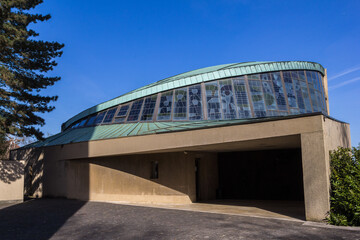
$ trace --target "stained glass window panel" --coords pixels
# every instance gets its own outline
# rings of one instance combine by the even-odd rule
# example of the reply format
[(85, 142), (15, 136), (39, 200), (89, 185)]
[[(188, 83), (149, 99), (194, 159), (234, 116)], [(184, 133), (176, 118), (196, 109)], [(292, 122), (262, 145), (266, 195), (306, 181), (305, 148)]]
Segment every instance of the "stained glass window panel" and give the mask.
[(309, 88), (310, 94), (310, 96), (314, 112), (320, 111), (319, 110), (316, 98), (315, 90), (313, 88)]
[(291, 76), (293, 80), (298, 79), (299, 79), (299, 76), (297, 71), (291, 71)]
[(117, 115), (116, 114), (115, 122), (118, 123), (124, 122), (126, 118), (129, 108), (130, 105), (124, 105), (122, 106), (121, 106), (119, 111)]
[(262, 81), (270, 81), (271, 80), (270, 75), (269, 73), (264, 73), (266, 74), (261, 74), (260, 77)]
[(319, 84), (317, 76), (317, 73), (313, 71), (314, 72), (310, 72), (312, 73), (312, 77), (314, 84), (315, 91), (316, 90), (320, 90)]
[(220, 87), (220, 91), (221, 99), (223, 114), (223, 119), (235, 119), (236, 117), (236, 106), (234, 100), (234, 95), (232, 87), (232, 83), (231, 80), (221, 80), (223, 81), (219, 81)]
[(126, 116), (129, 109), (129, 105), (124, 105), (123, 107), (122, 105), (117, 115), (117, 117), (122, 117)]
[(114, 108), (109, 110), (108, 110), (105, 117), (103, 121), (103, 123), (111, 123), (115, 113), (117, 109), (118, 108)]
[(208, 119), (214, 120), (219, 119), (221, 119), (221, 111), (219, 95), (219, 89), (218, 84), (215, 80), (215, 82), (207, 83), (205, 84), (206, 96), (207, 107), (208, 115)]
[(159, 107), (157, 120), (169, 120), (171, 119), (171, 115), (173, 98), (173, 91), (167, 91), (169, 92), (162, 93), (160, 98), (160, 102)]
[(291, 72), (283, 72), (283, 74), (284, 82), (287, 94), (287, 98), (288, 100), (289, 106), (294, 108), (298, 107), (296, 98), (294, 88), (291, 77)]
[(306, 76), (309, 88), (315, 89), (314, 82), (313, 83), (312, 75), (310, 71), (306, 71)]
[(319, 107), (317, 102), (315, 89), (315, 85), (312, 73), (311, 71), (306, 71), (306, 77), (308, 84), (310, 96), (311, 101), (314, 113), (319, 111)]
[(283, 110), (287, 111), (287, 107), (285, 98), (284, 91), (281, 79), (280, 73), (276, 72), (277, 73), (272, 73), (272, 80), (273, 86), (278, 107), (279, 110)]
[(321, 109), (319, 110), (324, 111), (325, 107), (324, 96), (322, 83), (321, 76), (320, 74), (316, 72), (315, 75), (316, 73), (316, 79), (318, 84), (319, 92), (319, 96), (318, 103), (320, 103)]
[(202, 105), (201, 90), (201, 86), (199, 85), (189, 86), (189, 119), (192, 120), (202, 120), (203, 118)]
[(279, 116), (279, 115), (278, 111), (276, 111), (268, 110), (266, 114), (268, 116)]
[(267, 81), (262, 81), (263, 90), (264, 92), (264, 96), (266, 107), (269, 110), (277, 110), (276, 100), (275, 97), (273, 89), (272, 84), (270, 81), (266, 80)]
[(322, 99), (321, 94), (319, 91), (315, 90), (315, 93), (318, 106), (318, 111), (322, 111), (323, 107)]
[(175, 90), (175, 95), (174, 110), (174, 114), (173, 119), (176, 120), (183, 120), (187, 119), (187, 88), (185, 88), (181, 89)]
[(299, 79), (302, 81), (306, 81), (305, 76), (305, 75), (304, 71), (298, 71)]
[(252, 101), (254, 110), (255, 117), (265, 117), (266, 115), (265, 106), (263, 97), (263, 93), (260, 81), (250, 80), (249, 79), (249, 84), (251, 96)]
[(96, 118), (95, 123), (95, 125), (101, 124), (103, 120), (106, 113), (105, 111), (100, 113), (99, 113)]
[(303, 97), (302, 94), (302, 92), (300, 80), (293, 80), (295, 89), (296, 97), (297, 95), (297, 100), (300, 111), (300, 113), (305, 113), (306, 111), (306, 110)]
[(299, 109), (297, 108), (290, 108), (290, 114), (294, 115), (295, 114), (299, 114)]
[(141, 121), (151, 121), (153, 119), (153, 115), (156, 103), (157, 97), (157, 95), (153, 95), (153, 96), (145, 98), (144, 105), (141, 117)]
[(306, 82), (300, 81), (301, 88), (302, 94), (304, 100), (306, 112), (312, 112), (311, 102), (310, 101), (310, 97), (308, 92), (308, 88)]
[(128, 122), (137, 121), (138, 121), (140, 113), (143, 103), (144, 99), (140, 99), (135, 101), (134, 102), (131, 107), (131, 109), (129, 115), (127, 119)]
[(253, 75), (248, 75), (248, 79), (256, 80), (260, 80), (260, 74), (251, 74)]
[(239, 116), (241, 118), (248, 118), (252, 117), (251, 110), (248, 98), (245, 80), (244, 79), (243, 77), (240, 77), (233, 80), (233, 81), (235, 92)]

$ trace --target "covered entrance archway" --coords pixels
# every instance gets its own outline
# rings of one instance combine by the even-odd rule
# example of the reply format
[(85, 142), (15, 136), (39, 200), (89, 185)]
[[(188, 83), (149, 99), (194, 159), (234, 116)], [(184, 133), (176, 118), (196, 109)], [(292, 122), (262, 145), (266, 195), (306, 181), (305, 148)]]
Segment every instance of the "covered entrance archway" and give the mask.
[[(300, 219), (305, 219), (304, 193), (301, 152), (301, 148), (291, 148), (287, 149), (258, 150), (254, 151), (229, 151), (212, 153), (212, 158), (207, 154), (201, 159), (199, 153), (195, 161), (196, 171), (197, 203), (201, 203), (203, 208), (216, 209), (220, 212), (237, 214), (267, 216), (271, 217), (278, 216)], [(214, 160), (216, 155), (217, 161)]]
[(281, 149), (279, 150), (253, 151), (235, 152), (226, 152), (218, 153), (218, 166), (219, 178), (218, 199), (231, 199), (254, 200), (290, 200), (304, 201), (303, 186), (303, 181), (301, 157), (301, 149)]

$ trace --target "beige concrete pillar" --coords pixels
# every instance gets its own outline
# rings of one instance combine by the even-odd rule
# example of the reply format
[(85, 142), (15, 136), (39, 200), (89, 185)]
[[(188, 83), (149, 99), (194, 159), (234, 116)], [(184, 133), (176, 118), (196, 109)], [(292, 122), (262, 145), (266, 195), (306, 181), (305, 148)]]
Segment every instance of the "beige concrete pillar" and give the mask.
[(306, 220), (315, 221), (319, 221), (323, 220), (330, 209), (330, 195), (329, 191), (330, 187), (329, 176), (329, 165), (327, 162), (329, 158), (326, 154), (323, 132), (319, 130), (318, 132), (306, 133), (301, 134), (302, 161), (303, 171), (304, 192), (305, 208), (305, 212)]

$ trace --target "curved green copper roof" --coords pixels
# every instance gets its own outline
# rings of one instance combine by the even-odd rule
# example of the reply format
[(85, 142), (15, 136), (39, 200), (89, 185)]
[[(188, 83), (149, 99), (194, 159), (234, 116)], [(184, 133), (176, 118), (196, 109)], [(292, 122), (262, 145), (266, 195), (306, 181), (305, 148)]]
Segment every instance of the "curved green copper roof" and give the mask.
[(319, 64), (314, 62), (300, 61), (282, 61), (280, 62), (251, 62), (226, 64), (203, 68), (187, 72), (164, 79), (137, 89), (113, 99), (87, 109), (71, 118), (63, 124), (63, 128), (65, 129), (73, 123), (87, 116), (115, 106), (124, 103), (140, 98), (155, 94), (160, 92), (204, 82), (230, 77), (268, 72), (290, 70), (314, 70), (320, 72), (324, 75), (324, 68)]

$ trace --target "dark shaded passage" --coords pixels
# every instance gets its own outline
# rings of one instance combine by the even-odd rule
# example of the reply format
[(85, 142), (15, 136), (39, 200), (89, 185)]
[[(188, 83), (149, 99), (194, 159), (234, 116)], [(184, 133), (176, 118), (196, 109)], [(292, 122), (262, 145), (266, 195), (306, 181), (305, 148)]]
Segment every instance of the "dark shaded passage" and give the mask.
[(303, 201), (304, 197), (302, 173), (301, 153), (301, 149), (289, 149), (287, 150), (249, 151), (250, 152), (231, 152), (219, 153), (219, 159), (218, 163), (219, 169), (219, 182), (220, 198), (225, 199), (246, 199), (269, 200), (292, 200)]

